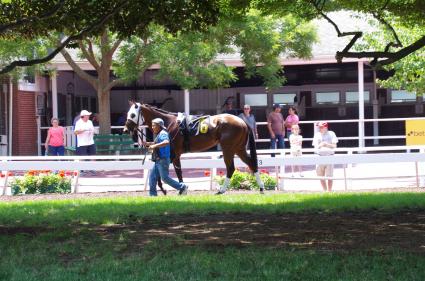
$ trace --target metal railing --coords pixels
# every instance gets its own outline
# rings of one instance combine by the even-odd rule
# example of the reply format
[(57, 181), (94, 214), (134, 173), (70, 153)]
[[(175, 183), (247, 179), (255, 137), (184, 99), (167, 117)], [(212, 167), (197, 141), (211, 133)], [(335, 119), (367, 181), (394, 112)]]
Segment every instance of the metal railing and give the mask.
[[(312, 126), (311, 130), (314, 132), (315, 130), (315, 124), (320, 121), (325, 121), (331, 123), (348, 123), (346, 124), (354, 123), (358, 123), (361, 119), (349, 119), (345, 120), (324, 120), (302, 121), (298, 124), (304, 125), (303, 124)], [(425, 120), (425, 117), (420, 117), (416, 118), (391, 118), (369, 119), (362, 120), (366, 123), (375, 122), (375, 123), (384, 122), (397, 122), (411, 120)], [(404, 139), (407, 137), (404, 135), (389, 135), (381, 136), (377, 134), (373, 135), (368, 135), (364, 136), (364, 140), (373, 140)], [(66, 138), (65, 145), (68, 146), (75, 146), (75, 136), (73, 133), (72, 126), (65, 127)], [(44, 140), (41, 139), (41, 130), (46, 130), (50, 127), (40, 127), (38, 135), (38, 154), (41, 155), (41, 147), (44, 146)], [(352, 136), (338, 136), (338, 140), (353, 140), (358, 141), (360, 136), (354, 135)], [(271, 140), (268, 138), (264, 138), (260, 139), (257, 139), (256, 142), (265, 143)], [(267, 122), (257, 122), (257, 126), (267, 126)], [(111, 129), (123, 129), (123, 126), (111, 126)], [(312, 138), (303, 138), (304, 141), (312, 141)], [(146, 126), (143, 127), (146, 129)]]

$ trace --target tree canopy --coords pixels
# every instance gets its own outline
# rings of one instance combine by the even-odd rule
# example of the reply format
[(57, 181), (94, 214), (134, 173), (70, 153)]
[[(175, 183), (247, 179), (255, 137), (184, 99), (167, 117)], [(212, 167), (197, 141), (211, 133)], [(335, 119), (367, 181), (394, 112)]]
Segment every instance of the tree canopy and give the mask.
[(68, 35), (62, 39), (60, 44), (51, 49), (46, 56), (35, 58), (28, 58), (18, 52), (13, 60), (10, 56), (6, 56), (9, 60), (4, 61), (4, 57), (0, 54), (0, 74), (10, 72), (17, 66), (28, 66), (49, 61), (65, 47), (75, 43), (85, 37), (100, 34), (107, 23), (109, 30), (126, 39), (130, 36), (144, 34), (147, 27), (152, 22), (160, 25), (170, 32), (189, 30), (203, 30), (217, 21), (220, 7), (220, 1), (214, 0), (197, 1), (193, 0), (176, 0), (156, 1), (142, 0), (138, 1), (124, 0), (109, 1), (101, 0), (13, 0), (0, 2), (0, 39), (12, 41), (17, 38), (30, 40), (38, 40), (42, 38), (48, 38), (53, 31)]
[[(320, 17), (324, 18), (332, 24), (339, 37), (350, 36), (351, 40), (343, 50), (337, 52), (336, 57), (339, 62), (346, 58), (370, 58), (372, 67), (379, 67), (393, 63), (421, 49), (425, 46), (425, 34), (423, 31), (415, 40), (404, 45), (400, 45), (398, 38), (397, 24), (401, 25), (408, 28), (419, 28), (424, 30), (425, 24), (425, 1), (421, 0), (254, 0), (255, 6), (267, 14), (285, 15), (290, 12), (304, 18), (309, 19)], [(379, 48), (366, 50), (352, 49), (358, 41), (364, 34), (362, 30), (341, 31), (336, 23), (326, 15), (328, 12), (346, 10), (373, 16), (376, 19), (382, 24), (382, 30), (389, 30), (393, 35), (384, 39), (388, 40)], [(392, 48), (397, 46), (397, 50)]]
[[(268, 88), (275, 88), (281, 86), (284, 81), (280, 59), (280, 55), (305, 58), (311, 57), (311, 45), (317, 40), (314, 26), (309, 23), (290, 15), (283, 18), (262, 15), (254, 10), (244, 15), (222, 17), (216, 25), (203, 32), (195, 32), (171, 34), (157, 27), (153, 27), (149, 38), (133, 38), (124, 44), (119, 57), (119, 62), (114, 69), (118, 75), (127, 81), (137, 80), (140, 74), (153, 63), (157, 63), (161, 66), (157, 78), (170, 78), (183, 88), (190, 89), (198, 87), (217, 88), (225, 86), (236, 78), (231, 69), (221, 61), (219, 55), (239, 53), (245, 67), (247, 77), (256, 76), (261, 77)], [(139, 62), (134, 64), (135, 59)]]

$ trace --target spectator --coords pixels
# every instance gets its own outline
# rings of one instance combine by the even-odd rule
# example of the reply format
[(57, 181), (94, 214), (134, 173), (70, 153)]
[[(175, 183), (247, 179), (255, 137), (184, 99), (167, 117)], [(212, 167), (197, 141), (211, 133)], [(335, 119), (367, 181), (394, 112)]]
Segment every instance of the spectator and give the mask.
[(96, 113), (94, 113), (92, 117), (92, 120), (93, 126), (97, 126), (95, 127), (99, 126), (99, 121), (98, 114)]
[[(96, 154), (96, 148), (94, 142), (94, 127), (92, 121), (88, 119), (92, 113), (86, 110), (82, 110), (80, 114), (81, 118), (77, 122), (74, 129), (74, 133), (77, 137), (77, 145), (76, 154), (81, 156), (94, 155)], [(91, 171), (92, 174), (95, 174), (95, 172)]]
[[(291, 154), (294, 157), (298, 157), (302, 155), (302, 144), (303, 138), (301, 134), (300, 136), (300, 130), (299, 125), (292, 125), (292, 132), (289, 137), (290, 148)], [(294, 173), (296, 168), (298, 168), (299, 176), (303, 177), (302, 171), (302, 167), (293, 165), (291, 167), (292, 173), (292, 177), (294, 177)]]
[(233, 108), (233, 97), (228, 97), (225, 102), (223, 106), (224, 108), (223, 113), (225, 113), (237, 116), (239, 115), (237, 110)]
[(150, 196), (157, 196), (156, 184), (157, 184), (159, 178), (166, 183), (179, 191), (179, 195), (186, 195), (188, 187), (185, 183), (180, 183), (172, 179), (169, 175), (170, 153), (170, 146), (169, 135), (164, 126), (163, 119), (157, 118), (152, 120), (152, 127), (155, 137), (154, 142), (147, 142), (144, 144), (153, 150), (152, 155), (152, 159), (155, 163), (153, 167), (150, 171), (149, 178)]
[[(75, 126), (78, 120), (80, 120), (81, 116), (80, 117), (80, 112), (76, 112), (75, 115), (76, 115), (73, 120), (73, 125), (72, 123), (73, 128), (71, 129), (75, 130)], [(78, 147), (78, 139), (76, 135), (75, 138), (75, 146)]]
[[(316, 154), (323, 156), (329, 156), (334, 154), (334, 151), (337, 146), (338, 140), (334, 132), (328, 130), (328, 122), (318, 122), (319, 132), (314, 133), (313, 141), (313, 145), (316, 150)], [(333, 164), (324, 164), (322, 165), (317, 165), (316, 172), (319, 177), (333, 177)], [(333, 179), (328, 179), (326, 184), (326, 179), (320, 179), (321, 184), (324, 191), (332, 192)]]
[(61, 126), (59, 126), (59, 122), (58, 118), (53, 118), (52, 117), (51, 122), (52, 127), (48, 129), (47, 137), (45, 143), (45, 147), (47, 154), (47, 155), (56, 156), (64, 156), (65, 148), (64, 150), (65, 136), (64, 128)]
[(291, 133), (291, 129), (293, 125), (297, 125), (299, 122), (299, 118), (297, 114), (297, 112), (294, 106), (290, 106), (288, 110), (289, 115), (286, 117), (285, 122), (286, 132), (286, 136), (288, 139), (289, 140)]
[(245, 121), (245, 122), (251, 129), (254, 134), (255, 139), (258, 139), (258, 134), (256, 122), (255, 118), (253, 114), (251, 114), (251, 110), (250, 105), (246, 104), (245, 106), (244, 104), (244, 109), (243, 113), (242, 113), (238, 116)]
[[(285, 132), (284, 123), (283, 117), (281, 113), (281, 108), (279, 104), (274, 104), (273, 106), (273, 110), (268, 116), (267, 121), (267, 125), (270, 135), (271, 140), (271, 144), (270, 148), (272, 149), (276, 149), (276, 140), (277, 142), (277, 148), (279, 149), (283, 149), (284, 147), (284, 136)], [(273, 153), (271, 157), (274, 157)]]

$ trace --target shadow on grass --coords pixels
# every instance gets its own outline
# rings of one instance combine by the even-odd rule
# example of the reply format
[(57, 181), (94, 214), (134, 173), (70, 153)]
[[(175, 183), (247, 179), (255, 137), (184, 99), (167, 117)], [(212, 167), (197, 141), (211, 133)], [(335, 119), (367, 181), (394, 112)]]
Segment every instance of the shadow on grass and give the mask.
[(414, 252), (425, 252), (425, 196), (420, 193), (406, 193), (354, 194), (303, 194), (249, 195), (167, 197), (152, 198), (142, 197), (88, 199), (28, 202), (0, 204), (0, 236), (7, 236), (19, 234), (34, 236), (51, 236), (56, 239), (57, 234), (48, 234), (58, 230), (66, 232), (65, 239), (89, 233), (105, 241), (126, 241), (125, 247), (142, 247), (154, 241), (170, 239), (179, 245), (231, 246), (259, 245), (264, 246), (327, 250), (380, 249), (399, 248)]

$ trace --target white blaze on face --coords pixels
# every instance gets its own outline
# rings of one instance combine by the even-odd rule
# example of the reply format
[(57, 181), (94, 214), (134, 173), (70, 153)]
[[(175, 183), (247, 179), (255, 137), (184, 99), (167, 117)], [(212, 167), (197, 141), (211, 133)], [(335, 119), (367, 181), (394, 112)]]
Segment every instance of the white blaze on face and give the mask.
[(130, 120), (139, 126), (143, 124), (144, 120), (143, 116), (138, 117), (141, 109), (141, 104), (139, 103), (134, 103), (130, 108), (127, 114), (127, 120)]

